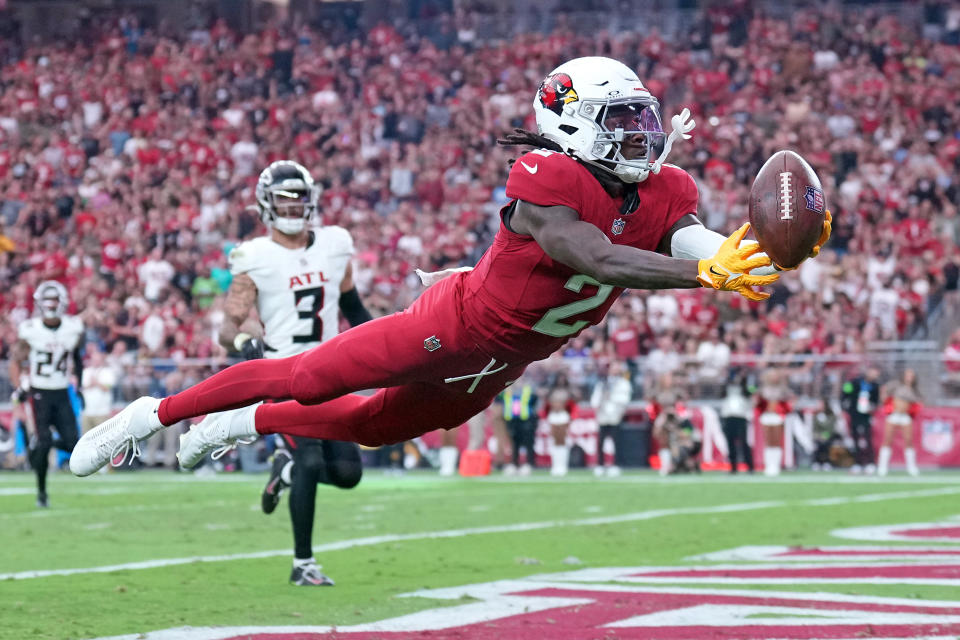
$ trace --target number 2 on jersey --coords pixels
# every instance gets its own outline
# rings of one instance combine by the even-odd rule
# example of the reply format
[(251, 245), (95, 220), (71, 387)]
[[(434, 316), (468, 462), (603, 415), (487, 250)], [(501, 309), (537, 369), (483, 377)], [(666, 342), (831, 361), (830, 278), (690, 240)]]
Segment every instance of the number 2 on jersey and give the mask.
[[(291, 338), (294, 343), (308, 343), (321, 341), (322, 336), (323, 322), (320, 314), (323, 306), (324, 298), (324, 287), (316, 287), (314, 288), (303, 289), (294, 291), (294, 304), (298, 311), (298, 317), (301, 319), (312, 319), (312, 324), (310, 334), (296, 335)], [(311, 298), (310, 310), (304, 310), (300, 309), (300, 301), (307, 297)]]
[(578, 274), (571, 277), (565, 284), (565, 288), (578, 294), (586, 284), (597, 286), (598, 290), (593, 296), (550, 309), (542, 317), (531, 329), (543, 334), (555, 337), (564, 337), (577, 333), (590, 323), (582, 319), (567, 325), (561, 321), (577, 314), (594, 309), (604, 303), (614, 288), (612, 285), (601, 284), (591, 277), (582, 274)]

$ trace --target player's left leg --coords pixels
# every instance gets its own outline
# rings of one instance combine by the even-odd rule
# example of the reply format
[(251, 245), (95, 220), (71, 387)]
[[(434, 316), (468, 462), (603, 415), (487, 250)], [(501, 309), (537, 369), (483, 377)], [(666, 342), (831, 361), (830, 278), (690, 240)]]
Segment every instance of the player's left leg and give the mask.
[(504, 377), (486, 382), (482, 389), (469, 393), (437, 383), (419, 382), (379, 390), (371, 396), (348, 395), (317, 405), (304, 405), (294, 402), (270, 404), (212, 415), (181, 438), (180, 463), (187, 468), (194, 466), (208, 453), (223, 446), (229, 446), (241, 439), (274, 433), (280, 433), (309, 438), (353, 442), (373, 447), (402, 442), (439, 428), (449, 429), (458, 426), (486, 408), (508, 380), (517, 378), (523, 367), (515, 367), (503, 371)]
[(352, 488), (358, 484), (362, 475), (362, 466), (359, 449), (355, 443), (297, 438), (293, 441), (293, 468), (289, 504), (295, 547), (295, 552), (290, 580), (293, 584), (301, 586), (327, 586), (335, 583), (322, 572), (312, 553), (312, 536), (315, 519), (317, 484), (322, 483), (346, 489)]
[(323, 453), (321, 443), (299, 439), (294, 444), (289, 505), (294, 541), (294, 557), (290, 580), (292, 584), (300, 586), (330, 586), (334, 584), (332, 580), (322, 573), (313, 556), (312, 547), (312, 536), (314, 523), (317, 486), (325, 474)]
[(48, 501), (46, 485), (49, 463), (49, 454), (52, 447), (52, 437), (51, 424), (54, 418), (54, 405), (47, 391), (31, 390), (30, 405), (34, 421), (34, 430), (28, 441), (28, 460), (36, 475), (37, 487), (37, 506), (44, 508), (48, 506)]
[[(293, 399), (306, 404), (320, 404), (359, 390), (395, 386), (422, 380), (435, 380), (468, 372), (468, 382), (498, 372), (507, 366), (484, 355), (464, 329), (459, 317), (460, 306), (456, 294), (456, 281), (435, 284), (406, 311), (367, 322), (333, 338), (302, 354), (286, 359), (249, 361), (232, 366), (186, 390), (160, 401), (145, 397), (139, 399), (112, 418), (83, 436), (71, 459), (71, 470), (77, 475), (88, 475), (131, 446), (137, 452), (136, 443), (164, 427), (188, 418), (250, 405), (264, 399)], [(497, 367), (483, 366), (496, 362)]]

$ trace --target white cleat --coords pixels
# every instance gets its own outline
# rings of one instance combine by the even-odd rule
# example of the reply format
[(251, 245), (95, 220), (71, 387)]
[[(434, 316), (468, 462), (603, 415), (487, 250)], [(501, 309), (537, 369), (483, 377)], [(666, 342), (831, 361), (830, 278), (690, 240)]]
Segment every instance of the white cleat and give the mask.
[(145, 396), (134, 401), (118, 413), (82, 436), (73, 450), (69, 461), (71, 472), (78, 476), (87, 476), (97, 471), (116, 458), (121, 457), (120, 465), (130, 452), (130, 462), (140, 455), (139, 441), (148, 438), (164, 427), (156, 414), (161, 399)]
[(216, 460), (241, 444), (252, 444), (258, 436), (254, 426), (254, 416), (258, 403), (244, 408), (209, 414), (199, 423), (195, 425), (186, 433), (180, 436), (180, 445), (177, 457), (182, 468), (192, 468), (201, 462), (207, 454), (212, 452), (212, 458)]

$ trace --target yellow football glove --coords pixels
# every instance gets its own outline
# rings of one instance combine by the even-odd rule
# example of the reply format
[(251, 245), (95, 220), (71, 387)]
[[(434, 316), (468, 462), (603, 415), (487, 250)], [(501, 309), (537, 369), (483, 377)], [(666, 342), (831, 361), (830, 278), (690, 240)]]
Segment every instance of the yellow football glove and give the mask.
[[(830, 211), (826, 210), (825, 215), (825, 219), (823, 223), (821, 234), (816, 244), (811, 250), (808, 257), (813, 258), (817, 257), (822, 247), (828, 240), (832, 231), (832, 216)], [(790, 268), (784, 268), (778, 265), (774, 264), (775, 269), (779, 271), (791, 271), (797, 269), (803, 261), (797, 265)]]
[(747, 299), (757, 301), (769, 298), (770, 294), (752, 289), (753, 286), (761, 286), (771, 284), (779, 278), (779, 274), (760, 276), (750, 275), (750, 270), (772, 265), (771, 259), (765, 255), (756, 256), (761, 250), (758, 243), (752, 242), (739, 246), (750, 227), (749, 221), (726, 239), (713, 257), (700, 260), (698, 280), (703, 286), (725, 291), (735, 291)]
[(821, 235), (816, 244), (811, 251), (809, 255), (811, 257), (817, 257), (822, 247), (830, 238), (832, 230), (832, 215), (830, 211), (826, 209)]

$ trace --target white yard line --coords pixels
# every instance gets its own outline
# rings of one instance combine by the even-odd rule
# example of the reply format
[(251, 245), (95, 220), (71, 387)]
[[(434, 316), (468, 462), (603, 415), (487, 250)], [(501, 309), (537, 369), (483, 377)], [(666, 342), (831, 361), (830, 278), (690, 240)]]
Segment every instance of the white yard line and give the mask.
[[(780, 500), (709, 506), (650, 510), (618, 515), (565, 520), (557, 520), (402, 534), (392, 534), (339, 541), (315, 546), (314, 550), (319, 553), (388, 543), (432, 539), (455, 538), (473, 535), (530, 531), (557, 527), (590, 526), (656, 519), (666, 517), (748, 511), (797, 505), (802, 506), (826, 506), (816, 500), (784, 501)], [(0, 574), (0, 580), (15, 580), (35, 578), (158, 568), (200, 562), (215, 562), (263, 558), (289, 555), (289, 548), (248, 553), (161, 559), (95, 567), (46, 570), (34, 570)], [(960, 493), (960, 487), (910, 491), (902, 491), (849, 497), (843, 502), (829, 503), (836, 504), (930, 497)]]

